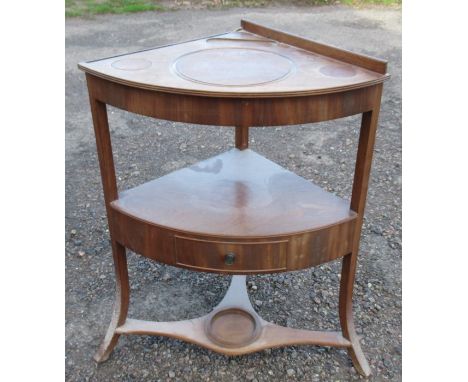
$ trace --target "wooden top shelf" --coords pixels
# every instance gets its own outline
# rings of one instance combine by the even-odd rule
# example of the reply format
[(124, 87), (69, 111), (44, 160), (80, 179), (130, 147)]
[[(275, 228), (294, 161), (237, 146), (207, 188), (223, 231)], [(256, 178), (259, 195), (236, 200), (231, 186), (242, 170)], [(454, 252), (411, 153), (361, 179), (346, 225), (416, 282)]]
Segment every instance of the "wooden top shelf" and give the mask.
[(383, 82), (388, 76), (386, 72), (386, 62), (319, 43), (242, 20), (242, 28), (236, 31), (182, 43), (142, 51), (79, 64), (79, 68), (90, 74), (118, 83), (133, 87), (171, 93), (208, 96), (215, 97), (281, 97), (332, 93), (370, 86)]
[(237, 238), (270, 237), (316, 230), (354, 219), (357, 214), (350, 210), (348, 202), (323, 190), (319, 187), (287, 170), (249, 149), (243, 150), (233, 149), (229, 151), (121, 193), (118, 200), (111, 203), (112, 208), (128, 216), (162, 227), (189, 234), (198, 234)]

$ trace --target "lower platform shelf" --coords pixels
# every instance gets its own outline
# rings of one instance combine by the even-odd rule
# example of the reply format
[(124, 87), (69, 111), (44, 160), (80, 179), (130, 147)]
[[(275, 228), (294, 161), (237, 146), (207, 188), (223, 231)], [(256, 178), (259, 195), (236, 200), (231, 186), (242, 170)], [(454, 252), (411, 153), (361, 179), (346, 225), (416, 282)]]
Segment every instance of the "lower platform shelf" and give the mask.
[(341, 332), (333, 331), (315, 331), (285, 327), (268, 322), (261, 318), (252, 306), (249, 300), (245, 284), (245, 276), (234, 276), (232, 280), (231, 285), (222, 301), (211, 312), (204, 316), (188, 320), (167, 322), (157, 322), (129, 319), (121, 326), (116, 329), (116, 334), (132, 334), (165, 336), (195, 344), (228, 356), (235, 356), (259, 351), (264, 349), (295, 345), (309, 345), (330, 346), (342, 348), (349, 348), (353, 345), (348, 339), (344, 338)]
[(266, 272), (278, 272), (309, 267), (350, 253), (356, 215), (349, 207), (349, 202), (325, 191), (312, 183), (272, 162), (251, 150), (233, 149), (229, 151), (121, 193), (118, 200), (111, 203), (111, 227), (115, 240), (142, 255), (173, 265), (207, 271), (240, 274)]

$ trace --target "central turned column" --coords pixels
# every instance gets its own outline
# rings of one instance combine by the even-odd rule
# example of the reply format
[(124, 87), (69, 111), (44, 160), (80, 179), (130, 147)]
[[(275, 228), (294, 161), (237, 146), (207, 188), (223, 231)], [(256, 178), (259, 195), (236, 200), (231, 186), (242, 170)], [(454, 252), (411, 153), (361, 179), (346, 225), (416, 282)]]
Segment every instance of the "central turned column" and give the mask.
[(261, 319), (252, 306), (248, 297), (246, 285), (246, 276), (237, 275), (232, 277), (230, 286), (226, 294), (223, 299), (215, 309), (205, 318), (206, 324), (205, 328), (207, 337), (219, 346), (235, 348), (243, 347), (255, 341), (260, 335), (262, 330)]

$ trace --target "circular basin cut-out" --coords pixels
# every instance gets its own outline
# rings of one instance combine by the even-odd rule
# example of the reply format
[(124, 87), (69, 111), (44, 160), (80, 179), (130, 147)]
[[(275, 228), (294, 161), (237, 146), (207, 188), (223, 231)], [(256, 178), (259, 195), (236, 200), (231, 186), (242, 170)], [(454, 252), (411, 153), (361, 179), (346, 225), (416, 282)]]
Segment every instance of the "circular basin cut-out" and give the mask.
[(252, 314), (241, 309), (235, 308), (231, 308), (217, 312), (211, 319), (207, 327), (207, 333), (211, 340), (221, 346), (228, 347), (240, 347), (248, 345), (256, 339), (259, 333), (259, 324)]
[(126, 70), (130, 71), (141, 70), (149, 68), (152, 64), (148, 59), (142, 58), (126, 58), (112, 62), (111, 66), (117, 69), (122, 70)]
[(356, 75), (356, 70), (353, 68), (348, 66), (336, 64), (337, 65), (327, 65), (320, 68), (320, 72), (325, 75), (331, 77), (352, 77)]
[(252, 86), (264, 84), (283, 79), (291, 72), (294, 67), (293, 62), (288, 58), (279, 54), (259, 49), (247, 48), (220, 48), (208, 49), (192, 52), (179, 57), (174, 64), (175, 72), (181, 77), (187, 80), (210, 85), (225, 86)]

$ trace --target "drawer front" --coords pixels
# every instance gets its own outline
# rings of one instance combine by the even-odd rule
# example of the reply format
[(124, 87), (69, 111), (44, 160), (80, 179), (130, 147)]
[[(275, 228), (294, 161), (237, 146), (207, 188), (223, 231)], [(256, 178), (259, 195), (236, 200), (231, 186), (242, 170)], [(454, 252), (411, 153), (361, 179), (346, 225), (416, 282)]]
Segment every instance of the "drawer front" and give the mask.
[(232, 272), (275, 272), (286, 270), (287, 258), (288, 241), (252, 242), (246, 243), (207, 241), (198, 239), (175, 236), (176, 264), (185, 267), (199, 269), (197, 270)]

